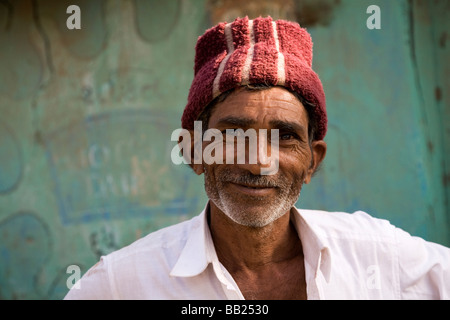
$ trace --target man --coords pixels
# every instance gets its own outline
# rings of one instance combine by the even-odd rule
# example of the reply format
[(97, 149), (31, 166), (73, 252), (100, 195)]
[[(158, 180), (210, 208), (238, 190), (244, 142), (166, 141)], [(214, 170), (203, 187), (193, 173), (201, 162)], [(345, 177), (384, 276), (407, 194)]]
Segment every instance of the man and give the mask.
[[(383, 220), (375, 219), (362, 212), (352, 214), (298, 209), (294, 207), (304, 183), (309, 183), (325, 156), (327, 146), (323, 140), (327, 127), (325, 98), (321, 82), (312, 69), (312, 43), (309, 34), (297, 24), (269, 18), (237, 19), (232, 23), (222, 23), (208, 30), (198, 40), (196, 48), (195, 74), (181, 124), (194, 137), (194, 121), (201, 121), (204, 129), (214, 128), (226, 136), (230, 130), (267, 130), (278, 135), (257, 135), (258, 148), (266, 144), (268, 158), (261, 152), (252, 163), (247, 153), (244, 162), (189, 161), (192, 169), (205, 177), (205, 190), (210, 200), (201, 214), (188, 221), (155, 232), (116, 252), (102, 258), (80, 281), (80, 288), (71, 290), (65, 299), (450, 299), (450, 249), (413, 237)], [(192, 148), (183, 148), (183, 156), (191, 160), (195, 157), (194, 139), (189, 139)], [(271, 166), (276, 160), (276, 170), (263, 175), (261, 170)], [(201, 143), (203, 152), (213, 142), (206, 140)]]

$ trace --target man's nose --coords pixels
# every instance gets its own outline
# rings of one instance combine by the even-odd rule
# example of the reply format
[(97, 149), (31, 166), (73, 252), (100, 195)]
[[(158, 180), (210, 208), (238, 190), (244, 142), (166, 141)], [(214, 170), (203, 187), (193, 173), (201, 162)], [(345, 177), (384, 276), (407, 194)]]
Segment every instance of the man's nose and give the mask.
[[(260, 175), (265, 172), (269, 172), (274, 166), (274, 161), (278, 161), (278, 156), (275, 157), (272, 146), (272, 140), (273, 136), (269, 141), (266, 130), (259, 130), (259, 134), (258, 134), (256, 139), (247, 139), (245, 144), (245, 148), (239, 148), (236, 151), (236, 156), (235, 160), (237, 160), (235, 163), (244, 169), (255, 175)], [(239, 153), (245, 150), (245, 154), (243, 155)]]

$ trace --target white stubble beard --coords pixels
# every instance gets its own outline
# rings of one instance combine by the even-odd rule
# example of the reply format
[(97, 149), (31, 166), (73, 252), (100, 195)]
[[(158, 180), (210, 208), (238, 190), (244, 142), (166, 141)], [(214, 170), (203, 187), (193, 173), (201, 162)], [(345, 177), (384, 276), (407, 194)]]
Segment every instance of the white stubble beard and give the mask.
[[(234, 176), (227, 170), (221, 177), (216, 177), (216, 185), (211, 184), (212, 175), (209, 169), (205, 167), (205, 189), (208, 197), (218, 208), (234, 222), (245, 226), (259, 228), (266, 226), (275, 221), (289, 211), (294, 205), (298, 199), (301, 191), (302, 183), (297, 190), (293, 190), (292, 184), (287, 183), (286, 180), (281, 178), (277, 180), (277, 187), (279, 191), (279, 196), (276, 200), (268, 201), (265, 197), (258, 200), (256, 196), (251, 200), (260, 202), (260, 207), (257, 214), (249, 213), (248, 207), (240, 205), (240, 203), (234, 199), (232, 195), (225, 190), (227, 182), (223, 182), (223, 180), (228, 181), (235, 179), (242, 179), (242, 175)], [(261, 180), (268, 179), (267, 176), (259, 176)]]

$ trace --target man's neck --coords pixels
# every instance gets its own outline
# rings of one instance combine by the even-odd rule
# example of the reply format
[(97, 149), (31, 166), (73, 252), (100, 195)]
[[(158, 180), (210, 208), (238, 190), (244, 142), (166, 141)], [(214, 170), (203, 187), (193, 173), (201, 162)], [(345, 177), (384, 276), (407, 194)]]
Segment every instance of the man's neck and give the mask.
[(233, 221), (210, 201), (210, 227), (211, 233), (218, 257), (221, 262), (227, 269), (231, 273), (244, 270), (252, 271), (256, 271), (262, 267), (289, 261), (297, 257), (302, 254), (302, 246), (298, 235), (294, 227), (290, 221), (290, 211), (275, 221), (264, 227), (257, 228), (253, 227), (249, 227), (238, 224)]

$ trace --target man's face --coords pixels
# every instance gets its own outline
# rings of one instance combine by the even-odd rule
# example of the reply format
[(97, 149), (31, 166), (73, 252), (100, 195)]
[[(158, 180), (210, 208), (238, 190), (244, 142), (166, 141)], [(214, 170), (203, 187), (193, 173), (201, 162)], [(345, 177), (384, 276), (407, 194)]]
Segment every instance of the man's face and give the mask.
[[(326, 145), (323, 141), (315, 141), (310, 145), (308, 134), (308, 116), (306, 110), (298, 99), (288, 91), (278, 86), (270, 89), (253, 91), (239, 89), (234, 92), (222, 102), (218, 103), (212, 113), (209, 122), (209, 128), (214, 128), (224, 132), (228, 129), (255, 129), (257, 133), (261, 129), (267, 129), (269, 139), (263, 139), (262, 135), (258, 135), (258, 144), (267, 144), (267, 153), (271, 152), (270, 129), (279, 129), (279, 143), (278, 154), (271, 154), (271, 161), (279, 161), (277, 173), (270, 175), (261, 175), (261, 168), (271, 164), (265, 161), (261, 161), (258, 154), (256, 163), (236, 164), (237, 160), (232, 164), (204, 164), (205, 182), (206, 193), (213, 204), (235, 222), (244, 225), (252, 227), (262, 227), (274, 221), (289, 211), (298, 199), (303, 182), (309, 182), (314, 171), (325, 155)], [(203, 150), (207, 145), (211, 142), (203, 142)]]

